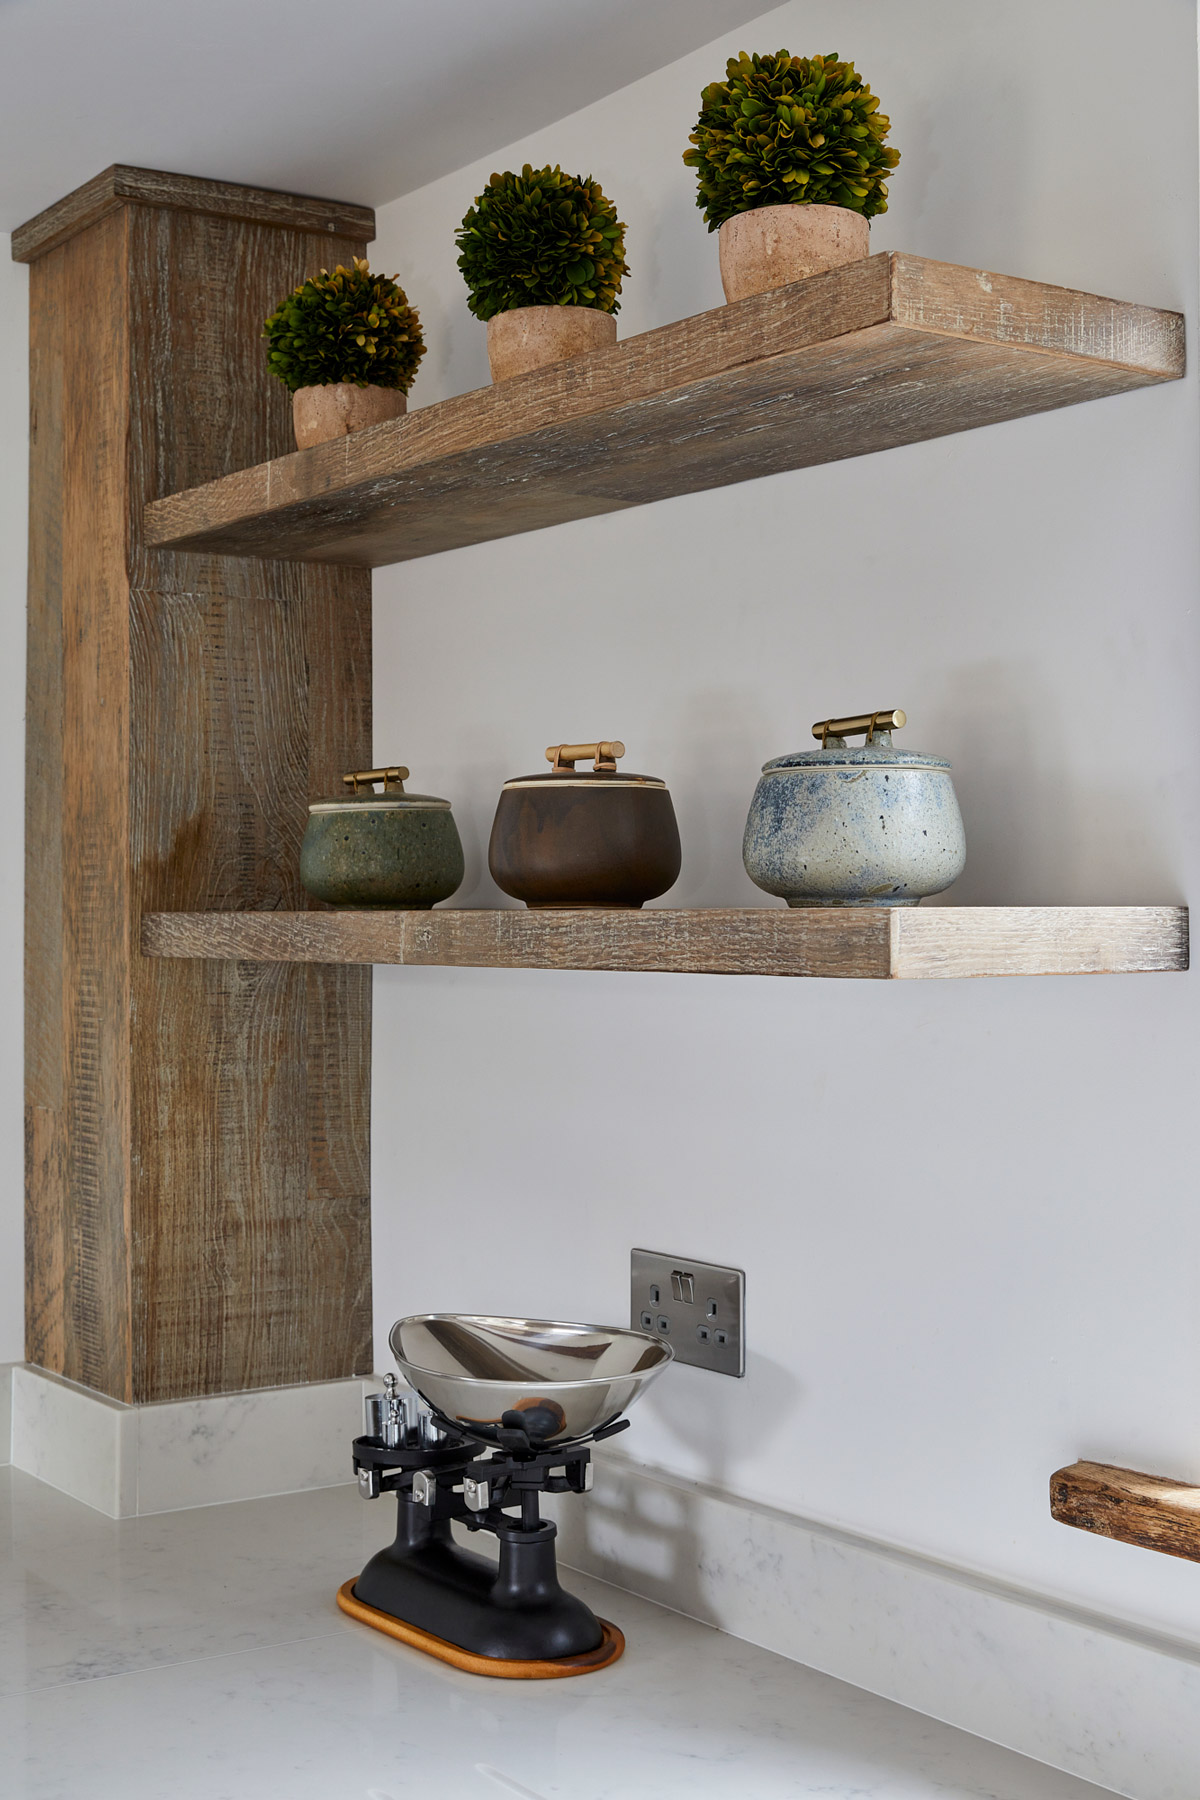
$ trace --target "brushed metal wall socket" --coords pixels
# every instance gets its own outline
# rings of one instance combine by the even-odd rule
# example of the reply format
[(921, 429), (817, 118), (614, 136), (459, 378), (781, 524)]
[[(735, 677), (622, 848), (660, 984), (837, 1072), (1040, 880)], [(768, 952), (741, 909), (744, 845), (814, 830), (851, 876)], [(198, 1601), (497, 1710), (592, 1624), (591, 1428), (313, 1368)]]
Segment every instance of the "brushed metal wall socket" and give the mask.
[(745, 1275), (741, 1270), (674, 1255), (636, 1248), (631, 1251), (631, 1326), (664, 1337), (671, 1343), (678, 1361), (735, 1377), (744, 1376), (744, 1307)]

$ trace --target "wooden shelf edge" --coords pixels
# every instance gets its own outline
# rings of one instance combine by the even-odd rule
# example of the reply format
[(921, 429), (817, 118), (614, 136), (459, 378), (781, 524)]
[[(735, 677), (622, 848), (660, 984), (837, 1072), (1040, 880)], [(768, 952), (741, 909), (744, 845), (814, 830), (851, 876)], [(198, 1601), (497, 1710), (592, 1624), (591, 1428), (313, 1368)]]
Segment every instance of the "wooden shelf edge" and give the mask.
[(775, 473), (864, 454), (1177, 379), (1185, 372), (1182, 314), (896, 252), (885, 253), (619, 341), (610, 348), (413, 410), (400, 419), (151, 501), (145, 511), (146, 542), (160, 549), (377, 566)]
[(1200, 1561), (1200, 1486), (1162, 1478), (1119, 1466), (1080, 1461), (1056, 1471), (1050, 1480), (1050, 1513), (1058, 1522), (1115, 1540), (1189, 1560)]
[(877, 979), (930, 979), (1024, 975), (1177, 972), (1188, 967), (1188, 914), (1183, 907), (840, 909), (763, 908), (607, 910), (439, 909), (419, 911), (147, 913), (142, 919), (141, 948), (145, 956), (228, 960), (382, 964)]

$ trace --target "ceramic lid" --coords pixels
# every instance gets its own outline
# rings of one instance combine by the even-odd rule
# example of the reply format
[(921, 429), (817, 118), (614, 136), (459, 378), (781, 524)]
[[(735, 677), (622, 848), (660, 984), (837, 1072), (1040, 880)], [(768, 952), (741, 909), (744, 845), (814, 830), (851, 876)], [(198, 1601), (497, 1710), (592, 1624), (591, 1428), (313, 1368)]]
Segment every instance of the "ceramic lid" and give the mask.
[[(351, 790), (339, 797), (310, 804), (309, 815), (347, 813), (364, 810), (384, 811), (450, 810), (451, 803), (445, 799), (431, 795), (406, 793), (403, 785), (409, 774), (408, 768), (394, 766), (384, 769), (347, 773), (342, 782)], [(373, 784), (378, 781), (383, 781), (383, 792), (376, 795)]]
[[(548, 747), (544, 754), (552, 766), (550, 771), (511, 779), (504, 783), (503, 790), (537, 787), (665, 788), (665, 782), (658, 778), (617, 770), (615, 761), (625, 753), (624, 743), (613, 740), (584, 744), (561, 744)], [(592, 770), (576, 771), (575, 761), (594, 758)]]
[(666, 785), (662, 779), (623, 771), (584, 771), (566, 770), (560, 773), (538, 773), (508, 780), (503, 785), (503, 790), (532, 787), (552, 787), (634, 788), (638, 787), (663, 789)]
[(842, 739), (828, 740), (826, 748), (792, 753), (775, 758), (763, 765), (763, 773), (781, 769), (830, 766), (919, 767), (948, 769), (952, 766), (948, 759), (897, 748), (892, 743), (890, 733), (878, 733), (872, 743), (850, 748)]
[[(894, 747), (891, 732), (906, 725), (906, 715), (900, 708), (880, 711), (818, 721), (812, 727), (812, 736), (820, 741), (820, 749), (795, 752), (775, 758), (763, 765), (762, 774), (797, 768), (839, 766), (870, 767), (899, 767), (949, 769), (951, 765), (947, 759)], [(846, 736), (864, 735), (864, 744), (852, 748), (846, 744)]]

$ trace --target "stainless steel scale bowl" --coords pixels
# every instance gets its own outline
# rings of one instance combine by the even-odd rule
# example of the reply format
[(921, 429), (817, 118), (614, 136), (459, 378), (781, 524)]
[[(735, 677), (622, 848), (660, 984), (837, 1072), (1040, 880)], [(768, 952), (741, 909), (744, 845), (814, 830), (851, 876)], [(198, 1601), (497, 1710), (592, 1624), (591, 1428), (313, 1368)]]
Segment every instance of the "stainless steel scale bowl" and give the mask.
[(393, 1326), (388, 1342), (407, 1381), (436, 1413), (476, 1437), (497, 1442), (507, 1414), (520, 1413), (531, 1442), (545, 1444), (584, 1437), (621, 1415), (670, 1362), (674, 1350), (660, 1338), (633, 1330), (547, 1320), (449, 1314), (425, 1314), (402, 1319)]

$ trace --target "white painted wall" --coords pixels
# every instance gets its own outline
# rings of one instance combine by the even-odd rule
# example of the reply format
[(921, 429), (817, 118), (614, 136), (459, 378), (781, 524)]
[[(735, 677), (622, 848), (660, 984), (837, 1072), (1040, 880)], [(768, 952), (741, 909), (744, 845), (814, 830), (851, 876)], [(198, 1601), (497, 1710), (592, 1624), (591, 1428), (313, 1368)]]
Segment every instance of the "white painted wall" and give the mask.
[(23, 1356), (23, 852), (24, 682), (25, 652), (28, 430), (27, 268), (11, 262), (8, 236), (0, 236), (0, 765), (4, 770), (9, 839), (5, 854), (5, 876), (0, 887), (0, 1365)]
[[(624, 1319), (629, 1246), (640, 1243), (745, 1265), (750, 1359), (743, 1384), (677, 1368), (648, 1396), (625, 1443), (650, 1463), (1200, 1641), (1200, 1568), (1064, 1530), (1047, 1518), (1047, 1476), (1076, 1455), (1116, 1460), (1200, 1480), (1200, 1223), (1194, 1173), (1198, 1011), (1193, 977), (898, 985), (449, 970), (385, 970), (377, 974), (374, 1105), (378, 1354), (393, 1317), (420, 1307)], [(970, 843), (955, 902), (1171, 902), (1196, 892), (1197, 402), (1193, 376), (1184, 384), (425, 560), (381, 573), (376, 588), (376, 755), (410, 763), (416, 787), (452, 797), (469, 858), (459, 904), (495, 905), (485, 846), (499, 783), (536, 767), (548, 741), (619, 734), (633, 767), (666, 776), (677, 802), (686, 860), (669, 904), (756, 904), (738, 849), (758, 765), (805, 742), (814, 717), (865, 706), (904, 705), (910, 745), (953, 757)], [(873, 243), (1186, 310), (1194, 334), (1197, 260), (1195, 19), (1189, 0), (997, 0), (985, 9), (949, 0), (795, 0), (748, 29), (383, 210), (375, 264), (399, 270), (433, 343), (413, 399), (421, 405), (487, 381), (483, 328), (465, 310), (452, 230), (491, 169), (551, 159), (601, 178), (630, 226), (626, 335), (719, 303), (716, 257), (680, 159), (702, 87), (738, 48), (836, 50), (855, 59), (884, 100), (903, 159)]]

